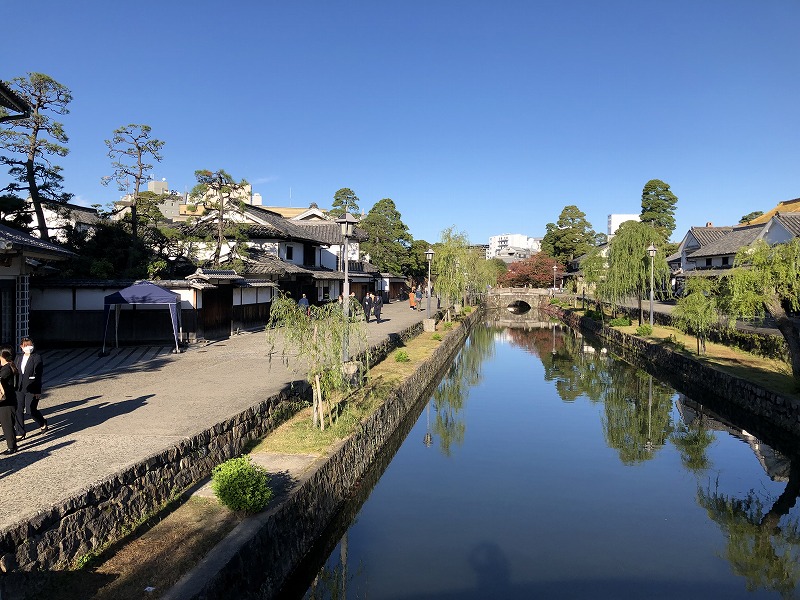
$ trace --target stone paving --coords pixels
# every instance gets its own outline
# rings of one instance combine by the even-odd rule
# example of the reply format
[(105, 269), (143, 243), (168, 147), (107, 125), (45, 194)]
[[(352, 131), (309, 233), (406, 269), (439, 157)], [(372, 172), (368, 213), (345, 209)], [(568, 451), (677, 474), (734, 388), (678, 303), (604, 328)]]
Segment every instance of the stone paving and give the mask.
[[(243, 333), (205, 346), (195, 344), (182, 354), (172, 354), (168, 346), (113, 349), (108, 357), (98, 357), (98, 348), (42, 351), (45, 363), (44, 392), (40, 408), (48, 422), (49, 430), (41, 434), (32, 419), (27, 420), (28, 433), (26, 439), (19, 442), (19, 453), (0, 459), (0, 530), (31, 517), (38, 512), (104, 478), (214, 424), (240, 412), (285, 388), (290, 382), (303, 379), (302, 367), (293, 360), (288, 369), (278, 357), (270, 361), (264, 332)], [(368, 323), (368, 341), (373, 345), (421, 320), (425, 313), (410, 310), (406, 301), (384, 305), (382, 323)]]

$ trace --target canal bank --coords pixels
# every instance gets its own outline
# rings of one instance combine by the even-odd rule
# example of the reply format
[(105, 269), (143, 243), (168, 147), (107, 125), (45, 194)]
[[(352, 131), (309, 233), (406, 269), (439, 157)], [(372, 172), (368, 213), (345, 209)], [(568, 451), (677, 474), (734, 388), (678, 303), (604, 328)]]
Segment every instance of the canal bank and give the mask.
[(246, 519), (219, 544), (189, 573), (161, 598), (167, 600), (214, 599), (230, 597), (231, 589), (257, 591), (258, 597), (269, 598), (276, 594), (327, 529), (336, 526), (335, 521), (346, 501), (356, 495), (362, 495), (378, 478), (421, 409), (422, 403), (463, 344), (473, 326), (483, 316), (483, 310), (473, 311), (458, 327), (445, 335), (433, 354), (391, 392), (377, 410), (360, 424), (352, 435), (338, 444), (325, 459), (316, 462), (300, 483), (281, 504), (266, 512)]
[[(247, 333), (201, 347), (193, 346), (184, 354), (148, 354), (142, 348), (130, 362), (124, 362), (124, 348), (103, 359), (77, 351), (60, 357), (45, 353), (45, 396), (39, 405), (50, 425), (47, 432), (32, 432), (19, 444), (20, 452), (0, 460), (0, 567), (5, 575), (0, 580), (0, 595), (18, 578), (7, 574), (62, 570), (125, 536), (136, 524), (186, 488), (207, 476), (214, 465), (240, 452), (249, 439), (261, 436), (291, 414), (306, 390), (300, 374), (277, 361), (270, 362), (263, 334)], [(382, 322), (368, 324), (369, 343), (375, 356), (385, 353), (422, 329), (422, 316), (401, 303), (386, 305)], [(35, 575), (20, 578), (33, 582)]]
[(705, 394), (722, 399), (766, 422), (769, 426), (778, 428), (790, 436), (800, 435), (800, 399), (769, 390), (753, 382), (720, 370), (673, 350), (665, 345), (653, 343), (646, 338), (630, 335), (564, 308), (547, 304), (540, 308), (556, 316), (576, 331), (587, 331), (611, 343), (621, 358), (652, 373), (669, 382), (677, 389), (692, 391), (700, 390)]

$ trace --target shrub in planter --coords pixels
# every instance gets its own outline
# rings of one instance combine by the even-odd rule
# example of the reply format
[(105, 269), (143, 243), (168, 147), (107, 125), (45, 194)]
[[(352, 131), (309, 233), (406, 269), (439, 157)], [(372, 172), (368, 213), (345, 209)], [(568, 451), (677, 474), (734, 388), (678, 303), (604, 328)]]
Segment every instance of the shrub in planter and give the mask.
[(407, 351), (401, 349), (396, 352), (395, 357), (395, 361), (398, 362), (409, 362), (410, 358), (407, 352)]
[(253, 464), (249, 456), (244, 456), (231, 459), (215, 467), (212, 472), (212, 489), (222, 504), (234, 511), (249, 514), (257, 513), (265, 508), (272, 496), (272, 491), (269, 484), (269, 475), (263, 467)]
[(648, 324), (643, 324), (638, 326), (636, 332), (637, 335), (645, 337), (651, 335), (653, 331), (652, 327)]

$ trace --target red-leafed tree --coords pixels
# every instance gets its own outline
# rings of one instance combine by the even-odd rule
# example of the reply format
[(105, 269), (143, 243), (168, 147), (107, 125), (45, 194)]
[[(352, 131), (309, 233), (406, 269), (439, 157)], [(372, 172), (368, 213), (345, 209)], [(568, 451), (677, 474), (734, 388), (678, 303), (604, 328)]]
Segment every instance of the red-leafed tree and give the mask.
[(563, 277), (564, 267), (553, 258), (543, 253), (537, 253), (527, 259), (509, 264), (507, 272), (499, 277), (498, 282), (502, 285), (513, 287), (531, 286), (541, 288), (547, 288), (553, 286), (553, 267), (556, 266), (557, 273)]

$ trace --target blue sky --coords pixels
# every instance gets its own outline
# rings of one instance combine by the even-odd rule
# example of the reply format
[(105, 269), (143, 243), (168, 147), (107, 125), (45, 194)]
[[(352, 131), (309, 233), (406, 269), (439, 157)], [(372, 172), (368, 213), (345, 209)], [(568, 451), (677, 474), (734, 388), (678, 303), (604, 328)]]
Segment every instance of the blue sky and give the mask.
[(112, 170), (104, 142), (118, 126), (145, 122), (166, 145), (153, 174), (180, 191), (192, 189), (195, 169), (223, 169), (252, 183), (267, 205), (329, 207), (336, 189), (352, 187), (365, 211), (382, 198), (393, 198), (414, 238), (436, 241), (443, 228), (453, 225), (478, 244), (501, 232), (541, 236), (566, 205), (577, 204), (597, 231), (605, 232), (608, 213), (639, 213), (642, 186), (653, 177), (666, 181), (678, 197), (676, 241), (693, 225), (734, 225), (742, 215), (800, 196), (797, 175), (800, 162), (800, 58), (796, 32), (800, 22), (800, 2), (793, 0), (472, 1), (468, 0), (343, 1), (112, 2), (38, 0), (4, 7), (2, 80), (36, 71), (46, 73), (72, 90), (71, 113), (61, 119), (70, 138), (70, 155), (58, 161), (64, 168), (66, 187), (80, 204), (108, 204), (122, 193), (99, 183)]

